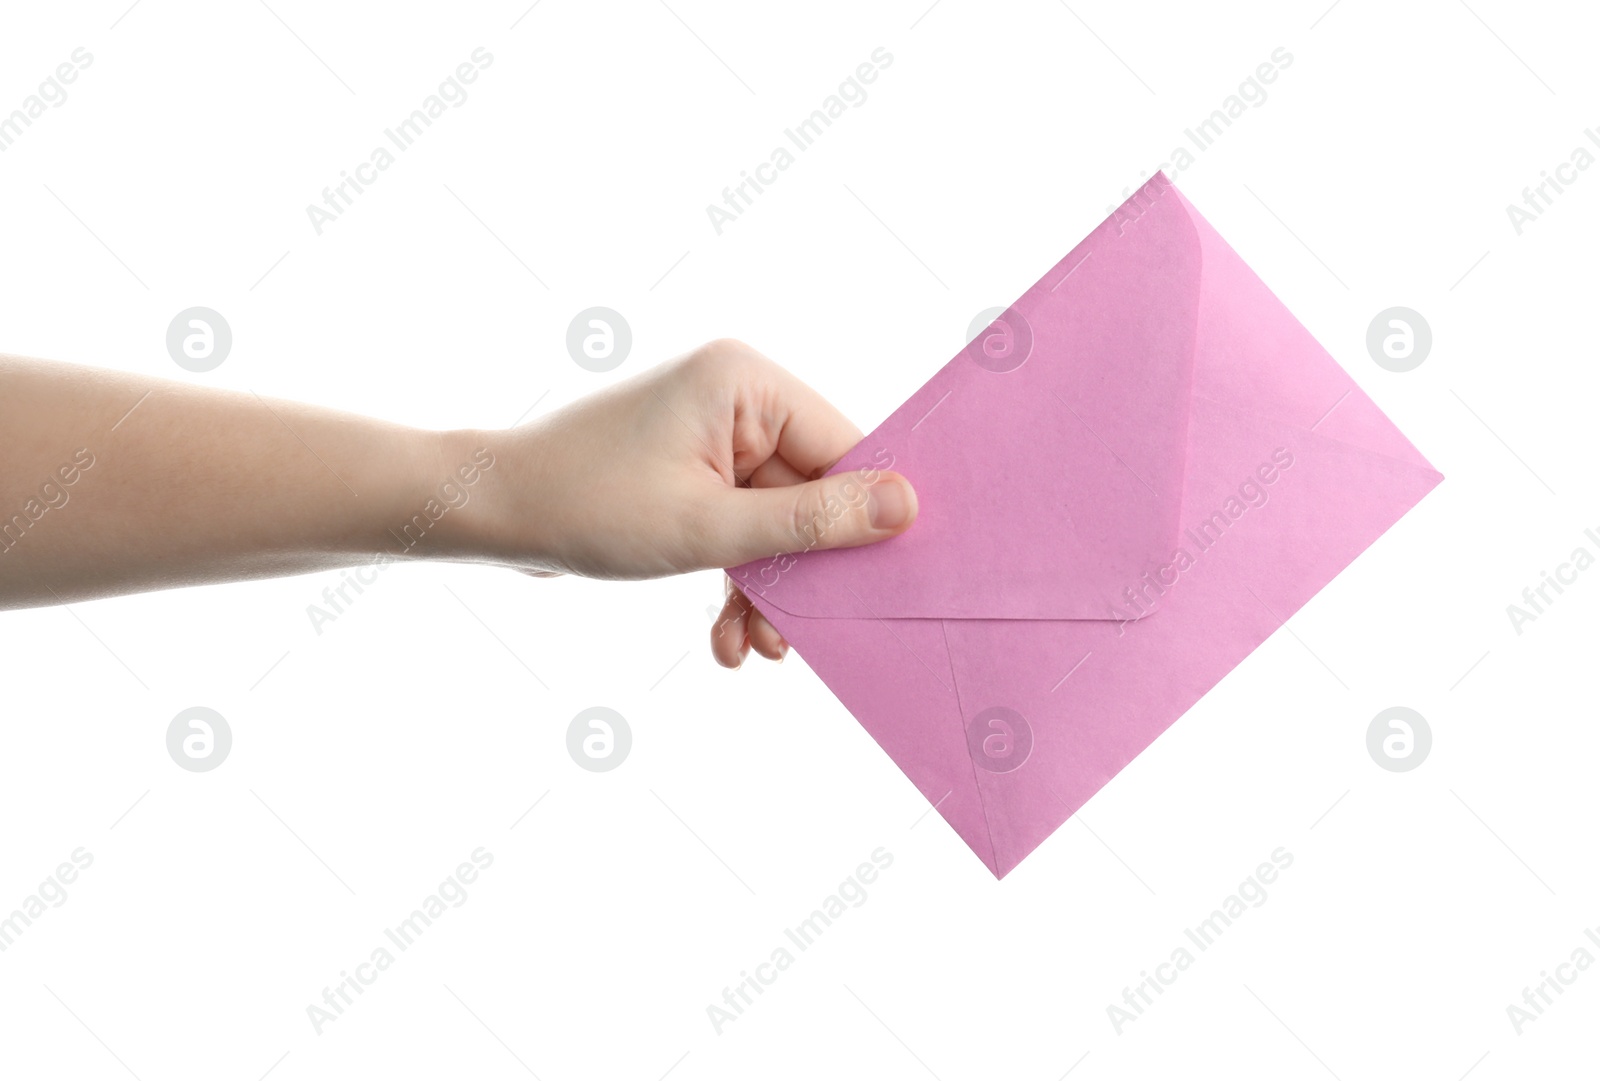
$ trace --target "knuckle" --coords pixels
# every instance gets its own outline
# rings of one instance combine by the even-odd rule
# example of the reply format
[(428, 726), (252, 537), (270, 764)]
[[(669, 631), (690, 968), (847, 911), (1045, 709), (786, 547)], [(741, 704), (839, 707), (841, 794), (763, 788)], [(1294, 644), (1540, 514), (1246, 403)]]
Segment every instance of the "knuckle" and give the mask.
[(750, 347), (735, 339), (723, 338), (709, 342), (690, 353), (685, 362), (692, 371), (714, 378), (720, 377), (747, 364), (754, 354)]
[(843, 486), (820, 484), (799, 486), (793, 503), (791, 527), (795, 537), (796, 551), (835, 546), (847, 540), (855, 530), (855, 521), (863, 501), (861, 492), (851, 493), (849, 483)]
[(821, 544), (822, 524), (825, 519), (824, 507), (825, 501), (822, 497), (819, 486), (805, 485), (796, 488), (792, 501), (789, 528), (793, 541), (795, 551), (803, 551)]

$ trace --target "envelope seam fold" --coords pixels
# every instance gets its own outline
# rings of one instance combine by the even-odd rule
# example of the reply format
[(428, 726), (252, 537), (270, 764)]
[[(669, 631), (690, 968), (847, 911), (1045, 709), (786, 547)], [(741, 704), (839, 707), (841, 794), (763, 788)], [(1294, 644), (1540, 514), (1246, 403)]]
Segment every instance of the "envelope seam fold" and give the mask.
[(998, 854), (992, 831), (988, 806), (978, 773), (978, 767), (971, 754), (966, 732), (967, 717), (960, 689), (953, 653), (948, 638), (948, 621), (941, 618), (940, 622), (952, 684), (952, 689), (957, 705), (957, 719), (961, 737), (961, 746), (965, 748), (972, 772), (975, 792), (979, 803), (989, 849), (989, 868), (998, 878), (1000, 874)]
[[(1343, 447), (1372, 460), (1393, 462), (1406, 467), (1434, 474), (1442, 479), (1444, 475), (1430, 463), (1416, 446), (1405, 440), (1421, 461), (1416, 461), (1366, 446), (1360, 443), (1317, 432), (1314, 428), (1296, 422), (1273, 417), (1256, 410), (1246, 409), (1210, 395), (1196, 392), (1192, 396), (1192, 401), (1203, 401), (1223, 409), (1272, 425), (1281, 425), (1302, 434)], [(1352, 385), (1352, 391), (1366, 399), (1369, 405), (1381, 412), (1381, 408), (1357, 385)]]

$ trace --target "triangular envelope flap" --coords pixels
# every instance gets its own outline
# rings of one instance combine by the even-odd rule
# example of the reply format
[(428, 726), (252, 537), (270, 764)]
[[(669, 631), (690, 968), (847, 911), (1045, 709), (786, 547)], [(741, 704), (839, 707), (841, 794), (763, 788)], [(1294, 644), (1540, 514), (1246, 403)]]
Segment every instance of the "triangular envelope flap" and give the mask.
[(729, 572), (744, 590), (794, 615), (841, 618), (1105, 619), (1128, 587), (1169, 556), (1178, 528), (1201, 265), (1199, 239), (1188, 211), (1164, 176), (1156, 176), (831, 470), (858, 473), (869, 482), (874, 471), (893, 468), (916, 485), (920, 508), (917, 524), (902, 537), (867, 548), (809, 552), (748, 563)]
[(1175, 188), (1173, 195), (1191, 215), (1202, 250), (1203, 277), (1195, 346), (1194, 394), (1275, 420), (1282, 420), (1431, 471), (1431, 465), (1215, 229)]

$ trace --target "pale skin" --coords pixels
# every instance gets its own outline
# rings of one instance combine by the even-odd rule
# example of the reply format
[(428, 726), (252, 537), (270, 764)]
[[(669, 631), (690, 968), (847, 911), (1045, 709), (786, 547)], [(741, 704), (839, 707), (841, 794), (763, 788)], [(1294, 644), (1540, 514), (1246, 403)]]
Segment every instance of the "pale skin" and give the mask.
[[(540, 577), (569, 574), (611, 579), (641, 579), (737, 565), (787, 552), (866, 545), (904, 533), (917, 516), (916, 496), (904, 476), (879, 472), (862, 500), (856, 475), (823, 476), (861, 437), (859, 430), (810, 387), (745, 344), (722, 339), (511, 430), (421, 430), (311, 405), (103, 370), (0, 355), (0, 609), (49, 605), (165, 588), (299, 574), (367, 564), (381, 550), (400, 558), (498, 564)], [(781, 661), (789, 646), (730, 582), (724, 607), (712, 630), (711, 649), (719, 664), (737, 669), (751, 651)]]

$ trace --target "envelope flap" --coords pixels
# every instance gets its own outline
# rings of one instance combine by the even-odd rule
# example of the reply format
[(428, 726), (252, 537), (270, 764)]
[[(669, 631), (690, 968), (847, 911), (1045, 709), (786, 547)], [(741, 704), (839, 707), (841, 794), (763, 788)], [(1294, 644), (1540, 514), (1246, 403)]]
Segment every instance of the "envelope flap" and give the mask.
[(1194, 394), (1276, 421), (1281, 421), (1432, 471), (1427, 460), (1205, 218), (1175, 189), (1174, 198), (1189, 210), (1200, 240), (1204, 275), (1195, 345)]
[(920, 511), (916, 526), (899, 538), (867, 548), (807, 552), (748, 563), (728, 572), (746, 591), (794, 615), (844, 618), (1106, 619), (1145, 573), (1170, 558), (1178, 529), (1201, 272), (1200, 242), (1191, 215), (1160, 174), (1133, 196), (843, 459), (832, 472), (858, 471), (864, 481), (890, 467), (908, 477), (917, 489)]

